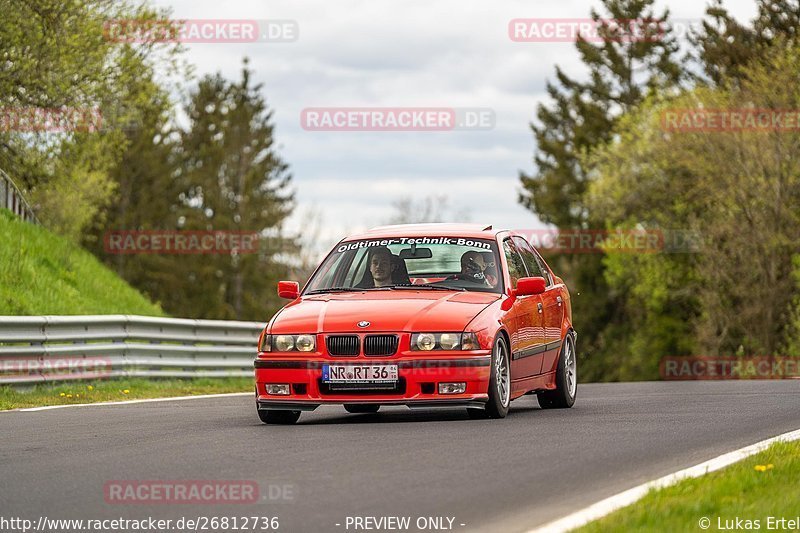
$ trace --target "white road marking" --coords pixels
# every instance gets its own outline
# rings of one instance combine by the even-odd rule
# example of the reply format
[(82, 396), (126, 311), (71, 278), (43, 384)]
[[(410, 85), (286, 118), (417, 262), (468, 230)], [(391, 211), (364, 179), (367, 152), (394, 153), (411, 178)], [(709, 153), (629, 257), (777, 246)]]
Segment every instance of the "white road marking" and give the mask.
[(243, 392), (241, 393), (228, 393), (199, 395), (175, 397), (140, 399), (123, 401), (103, 402), (76, 404), (69, 404), (45, 406), (1, 411), (0, 412), (31, 412), (65, 408), (80, 407), (105, 406), (125, 405), (132, 404), (158, 402), (179, 401), (201, 399), (225, 397), (250, 396), (256, 397), (254, 392)]
[(685, 479), (694, 478), (723, 468), (757, 453), (765, 449), (775, 442), (785, 442), (800, 440), (800, 430), (795, 430), (722, 455), (694, 466), (651, 481), (605, 499), (569, 515), (528, 531), (528, 533), (558, 533), (571, 530), (603, 517), (614, 511), (632, 504), (642, 498), (652, 489), (664, 488)]

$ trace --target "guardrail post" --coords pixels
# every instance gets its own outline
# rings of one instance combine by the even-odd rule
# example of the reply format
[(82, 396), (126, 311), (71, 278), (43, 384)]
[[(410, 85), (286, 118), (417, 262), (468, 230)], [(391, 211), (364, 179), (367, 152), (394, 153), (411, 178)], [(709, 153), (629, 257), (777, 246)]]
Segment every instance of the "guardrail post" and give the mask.
[(25, 221), (38, 224), (39, 222), (32, 209), (25, 199), (20, 190), (9, 176), (4, 171), (0, 170), (0, 208), (7, 208), (14, 214)]

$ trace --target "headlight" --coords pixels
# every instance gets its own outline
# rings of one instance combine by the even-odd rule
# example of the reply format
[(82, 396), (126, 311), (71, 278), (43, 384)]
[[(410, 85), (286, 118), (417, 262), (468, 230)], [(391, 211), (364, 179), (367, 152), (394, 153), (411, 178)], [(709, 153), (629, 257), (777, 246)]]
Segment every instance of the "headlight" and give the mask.
[(295, 345), (295, 341), (294, 336), (290, 335), (278, 335), (274, 337), (274, 344), (276, 351), (280, 351), (284, 352), (293, 350)]
[(309, 352), (314, 350), (315, 346), (315, 340), (314, 336), (310, 335), (298, 335), (295, 341), (295, 345), (298, 351), (305, 352)]
[(443, 350), (479, 350), (480, 346), (477, 340), (475, 333), (469, 332), (464, 333), (413, 333), (411, 339), (411, 349), (418, 351)]
[(261, 344), (260, 351), (285, 352), (292, 352), (296, 351), (303, 352), (313, 352), (316, 348), (316, 337), (312, 334), (308, 334), (292, 335), (283, 334), (279, 335), (266, 335)]
[(412, 339), (412, 349), (416, 349), (420, 350), (427, 351), (434, 349), (437, 343), (435, 335), (427, 333), (416, 334), (416, 339)]
[(447, 350), (452, 350), (456, 348), (460, 343), (460, 335), (452, 333), (442, 333), (439, 338), (439, 343), (442, 349)]

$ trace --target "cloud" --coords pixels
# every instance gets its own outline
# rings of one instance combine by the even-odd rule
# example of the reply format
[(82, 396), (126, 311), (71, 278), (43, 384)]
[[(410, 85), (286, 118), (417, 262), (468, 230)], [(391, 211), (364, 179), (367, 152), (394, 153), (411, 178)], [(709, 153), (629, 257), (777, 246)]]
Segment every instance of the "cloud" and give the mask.
[[(319, 0), (239, 0), (222, 4), (215, 0), (158, 0), (155, 4), (172, 8), (175, 18), (290, 19), (299, 22), (300, 38), (294, 43), (188, 44), (188, 57), (200, 75), (220, 71), (232, 80), (239, 77), (242, 57), (247, 56), (275, 117), (277, 145), (292, 168), (299, 206), (291, 225), (301, 228), (303, 212), (313, 205), (324, 212), (326, 238), (334, 242), (346, 232), (381, 224), (388, 218), (392, 202), (399, 195), (447, 194), (454, 208), (468, 208), (472, 221), (511, 227), (536, 227), (536, 217), (518, 204), (519, 170), (531, 171), (534, 146), (529, 124), (545, 96), (545, 80), (552, 79), (556, 63), (573, 76), (584, 75), (577, 52), (571, 43), (514, 43), (507, 36), (508, 21), (515, 18), (582, 18), (598, 3), (581, 0), (506, 0), (496, 3), (458, 0), (338, 0), (334, 2)], [(497, 112), (494, 130), (414, 133), (356, 132), (308, 132), (300, 127), (300, 113), (304, 108), (325, 106), (392, 107), (489, 107)], [(695, 0), (669, 1), (672, 18), (695, 19), (702, 17), (705, 5)], [(731, 12), (742, 20), (751, 18), (755, 12), (753, 0), (726, 1)]]

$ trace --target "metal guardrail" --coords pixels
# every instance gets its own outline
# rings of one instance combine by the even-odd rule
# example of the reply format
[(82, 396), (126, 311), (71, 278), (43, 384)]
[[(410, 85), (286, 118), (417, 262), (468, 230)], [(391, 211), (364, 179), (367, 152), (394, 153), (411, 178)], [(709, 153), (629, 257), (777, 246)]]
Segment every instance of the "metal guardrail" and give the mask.
[(14, 182), (4, 171), (0, 170), (0, 208), (6, 208), (19, 217), (28, 222), (40, 224), (32, 209), (23, 196)]
[(207, 377), (252, 376), (258, 338), (265, 324), (254, 322), (160, 318), (129, 315), (98, 315), (94, 316), (0, 316), (0, 384), (16, 384), (117, 377)]

